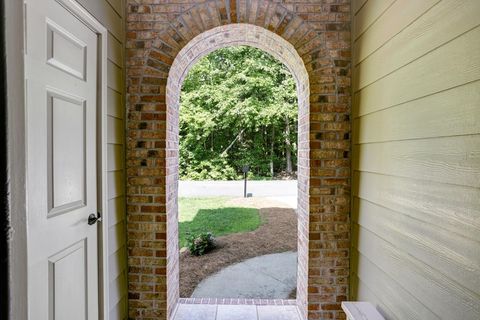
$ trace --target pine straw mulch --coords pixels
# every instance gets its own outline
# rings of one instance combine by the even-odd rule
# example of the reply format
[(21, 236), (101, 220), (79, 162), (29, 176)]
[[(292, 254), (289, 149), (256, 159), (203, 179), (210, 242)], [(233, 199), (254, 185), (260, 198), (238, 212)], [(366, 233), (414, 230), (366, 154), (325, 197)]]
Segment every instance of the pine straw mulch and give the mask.
[(188, 251), (180, 253), (180, 296), (185, 298), (190, 297), (196, 287), (202, 280), (228, 266), (247, 259), (267, 254), (278, 253), (288, 251), (297, 251), (297, 217), (294, 209), (290, 208), (285, 208), (284, 205), (265, 199), (251, 199), (234, 199), (228, 203), (233, 206), (254, 207), (259, 208), (259, 212), (262, 222), (261, 226), (255, 231), (244, 233), (232, 234), (216, 238), (217, 244), (217, 248), (211, 251), (207, 254), (199, 257), (191, 256)]

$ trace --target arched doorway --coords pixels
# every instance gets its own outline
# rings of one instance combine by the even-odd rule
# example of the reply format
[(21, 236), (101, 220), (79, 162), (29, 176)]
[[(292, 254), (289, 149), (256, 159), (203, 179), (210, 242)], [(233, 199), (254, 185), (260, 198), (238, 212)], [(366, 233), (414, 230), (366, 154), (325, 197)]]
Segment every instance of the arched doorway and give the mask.
[(174, 305), (179, 298), (178, 287), (179, 278), (178, 251), (178, 168), (179, 146), (179, 121), (180, 93), (183, 81), (191, 67), (201, 58), (211, 52), (223, 47), (241, 45), (249, 45), (260, 49), (270, 54), (286, 65), (295, 79), (297, 88), (299, 121), (298, 134), (298, 202), (297, 206), (298, 230), (297, 304), (302, 314), (306, 314), (307, 298), (308, 264), (308, 211), (309, 168), (304, 164), (308, 163), (309, 147), (309, 125), (308, 121), (310, 92), (308, 74), (302, 60), (293, 46), (281, 37), (264, 28), (248, 24), (231, 24), (225, 26), (217, 27), (203, 33), (194, 38), (182, 49), (174, 60), (168, 76), (166, 91), (167, 125), (166, 143), (167, 147), (167, 163), (171, 164), (167, 171), (166, 195), (167, 231), (167, 284), (167, 295), (170, 299), (170, 305)]

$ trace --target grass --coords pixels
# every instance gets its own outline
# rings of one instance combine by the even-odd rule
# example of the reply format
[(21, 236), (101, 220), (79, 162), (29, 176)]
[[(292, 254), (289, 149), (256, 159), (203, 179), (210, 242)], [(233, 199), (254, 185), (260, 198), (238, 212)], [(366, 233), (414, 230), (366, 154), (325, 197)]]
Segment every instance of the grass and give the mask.
[(189, 232), (193, 233), (210, 232), (216, 236), (220, 236), (235, 233), (239, 233), (252, 231), (260, 227), (261, 221), (258, 209), (253, 208), (233, 207), (225, 206), (229, 198), (219, 197), (211, 198), (179, 198), (179, 241), (180, 247), (186, 246), (186, 237)]

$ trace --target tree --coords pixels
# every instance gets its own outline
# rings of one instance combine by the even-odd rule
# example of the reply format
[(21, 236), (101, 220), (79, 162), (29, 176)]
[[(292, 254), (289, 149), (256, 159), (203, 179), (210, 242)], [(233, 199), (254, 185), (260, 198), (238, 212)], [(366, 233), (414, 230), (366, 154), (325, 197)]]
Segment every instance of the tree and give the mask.
[(194, 65), (185, 79), (182, 90), (180, 104), (180, 174), (183, 179), (234, 179), (238, 177), (244, 164), (248, 164), (256, 176), (268, 176), (283, 171), (293, 172), (296, 161), (296, 145), (297, 111), (297, 100), (294, 80), (288, 69), (273, 57), (258, 49), (245, 46), (239, 46), (220, 49), (206, 56)]

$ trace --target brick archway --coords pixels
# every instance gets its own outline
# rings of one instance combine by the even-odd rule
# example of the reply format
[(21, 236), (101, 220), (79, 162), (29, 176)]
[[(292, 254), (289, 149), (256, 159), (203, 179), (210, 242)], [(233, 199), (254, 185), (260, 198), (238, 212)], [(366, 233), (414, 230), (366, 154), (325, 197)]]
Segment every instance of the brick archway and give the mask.
[(229, 24), (211, 29), (199, 35), (193, 39), (179, 52), (172, 65), (168, 77), (166, 90), (167, 128), (166, 142), (167, 148), (167, 181), (166, 185), (167, 241), (167, 284), (169, 305), (174, 305), (178, 298), (179, 269), (178, 226), (178, 188), (179, 124), (180, 94), (183, 81), (191, 67), (201, 58), (211, 52), (223, 47), (241, 45), (247, 45), (256, 47), (270, 54), (286, 65), (296, 80), (296, 84), (298, 100), (299, 123), (298, 134), (298, 227), (298, 264), (297, 287), (297, 304), (306, 316), (307, 308), (308, 253), (308, 222), (309, 158), (309, 78), (303, 62), (294, 47), (288, 42), (274, 33), (264, 28), (249, 24)]
[(244, 44), (255, 46), (271, 54), (288, 66), (297, 81), (300, 112), (299, 152), (300, 220), (299, 273), (298, 303), (306, 319), (343, 319), (339, 303), (347, 298), (348, 290), (350, 227), (349, 221), (350, 173), (350, 75), (349, 26), (339, 18), (343, 12), (349, 10), (349, 5), (324, 5), (332, 13), (315, 24), (279, 3), (265, 0), (238, 1), (228, 0), (205, 1), (189, 0), (193, 3), (173, 19), (165, 26), (155, 26), (155, 21), (162, 14), (154, 15), (166, 5), (154, 5), (151, 0), (131, 0), (128, 7), (127, 46), (127, 92), (128, 116), (127, 171), (129, 298), (129, 317), (137, 319), (168, 319), (178, 298), (177, 184), (178, 178), (178, 96), (182, 81), (191, 64), (207, 53), (225, 45)]

